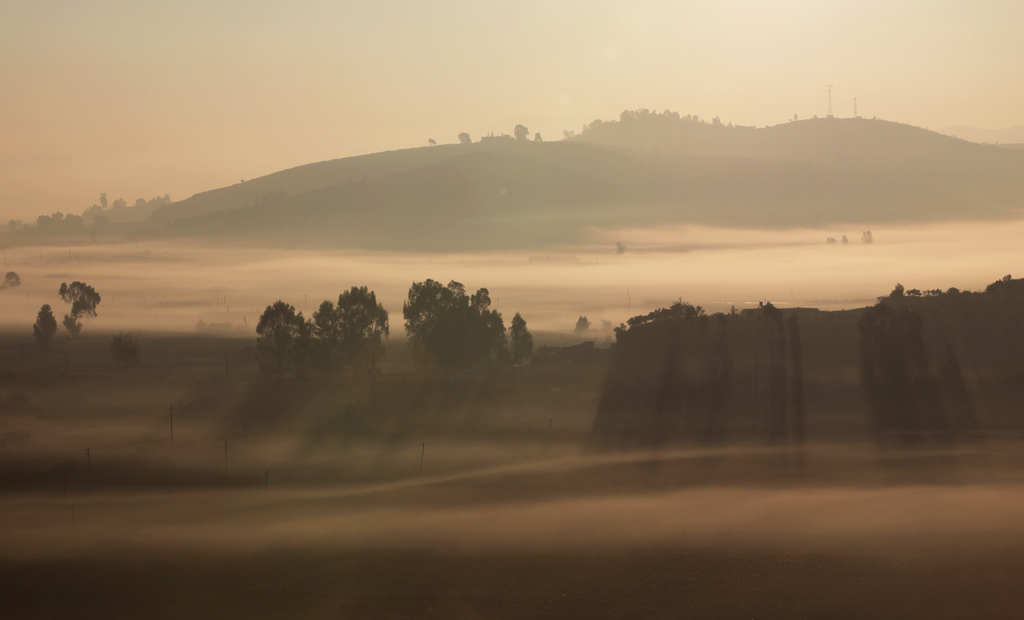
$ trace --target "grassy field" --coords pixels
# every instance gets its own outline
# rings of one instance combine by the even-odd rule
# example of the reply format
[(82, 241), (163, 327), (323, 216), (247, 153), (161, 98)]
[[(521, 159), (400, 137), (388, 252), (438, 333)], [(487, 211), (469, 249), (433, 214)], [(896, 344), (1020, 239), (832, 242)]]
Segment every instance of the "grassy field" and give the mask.
[(142, 332), (142, 367), (120, 372), (110, 363), (110, 334), (92, 333), (44, 352), (28, 346), (24, 372), (19, 365), (24, 335), (0, 336), (0, 616), (7, 618), (269, 618), (404, 617), (499, 618), (543, 617), (910, 618), (1017, 617), (1024, 602), (1016, 577), (1024, 566), (1024, 453), (1015, 437), (893, 443), (817, 439), (802, 448), (743, 440), (727, 444), (669, 446), (655, 452), (595, 450), (589, 436), (609, 360), (600, 356), (588, 365), (521, 369), (516, 373), (440, 377), (416, 369), (403, 346), (393, 343), (375, 396), (360, 378), (274, 382), (258, 378), (250, 339)]
[(111, 490), (83, 485), (65, 498), (54, 492), (6, 493), (1, 512), (0, 592), (6, 617), (324, 617), (696, 617), (767, 618), (818, 617), (1014, 618), (1024, 601), (1015, 576), (1024, 565), (1019, 450), (989, 448), (953, 454), (892, 454), (881, 460), (873, 449), (827, 446), (805, 452), (802, 468), (793, 454), (745, 449), (647, 454), (588, 455), (561, 447), (561, 457), (522, 445), (505, 465), (453, 464), (469, 447), (447, 447), (448, 473), (436, 473), (432, 457), (421, 474), (413, 457), (405, 474), (381, 484), (285, 478), (263, 485)]

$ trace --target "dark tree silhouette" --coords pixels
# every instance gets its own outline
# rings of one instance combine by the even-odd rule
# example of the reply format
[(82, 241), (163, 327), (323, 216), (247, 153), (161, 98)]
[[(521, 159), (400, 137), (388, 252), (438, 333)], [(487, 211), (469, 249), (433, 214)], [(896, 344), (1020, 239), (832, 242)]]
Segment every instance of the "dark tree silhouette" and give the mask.
[(977, 419), (962, 373), (961, 368), (954, 351), (952, 345), (947, 344), (945, 358), (942, 363), (940, 379), (945, 398), (944, 402), (949, 412), (949, 419), (955, 430), (962, 432), (976, 430), (978, 426)]
[(769, 415), (769, 439), (773, 441), (785, 441), (787, 436), (787, 392), (785, 332), (785, 325), (782, 311), (769, 302), (765, 302), (762, 311), (769, 327), (768, 346), (770, 380)]
[(471, 296), (467, 296), (463, 284), (453, 281), (446, 286), (430, 279), (423, 282), (413, 282), (403, 309), (410, 346), (417, 359), (435, 364), (441, 368), (452, 369), (501, 362), (509, 356), (505, 343), (505, 329), (500, 313), (490, 309), (489, 291), (483, 287)]
[(434, 146), (437, 144), (435, 140), (431, 138), (432, 139), (428, 139), (428, 146)]
[(514, 136), (516, 141), (527, 141), (529, 138), (529, 132), (528, 128), (521, 124), (517, 124), (514, 129)]
[(375, 404), (377, 364), (385, 355), (383, 340), (389, 336), (389, 324), (388, 313), (376, 299), (375, 293), (365, 287), (353, 287), (339, 296), (336, 311), (340, 328), (343, 357), (344, 361), (354, 370), (358, 367), (364, 369), (369, 375), (371, 383), (371, 402)]
[(461, 132), (463, 133), (458, 134), (458, 139), (460, 144), (471, 144), (472, 142), (470, 135), (465, 132)]
[(527, 328), (526, 322), (519, 313), (516, 313), (511, 322), (510, 328), (511, 352), (513, 362), (519, 362), (525, 359), (531, 355), (534, 347), (533, 338)]
[(102, 299), (93, 287), (79, 281), (75, 281), (70, 284), (62, 283), (59, 292), (61, 298), (64, 302), (72, 305), (71, 312), (64, 317), (63, 324), (73, 338), (77, 337), (82, 327), (79, 318), (93, 318), (97, 317), (96, 308)]
[(534, 141), (537, 142), (542, 142), (543, 140), (541, 135), (538, 131), (534, 136)]
[(590, 321), (584, 316), (580, 316), (575, 326), (574, 331), (574, 335), (578, 337), (586, 337), (590, 330), (591, 326)]
[(57, 331), (57, 323), (50, 306), (48, 304), (42, 306), (37, 315), (37, 319), (33, 327), (33, 334), (38, 343), (42, 346), (47, 346)]
[(291, 357), (292, 365), (292, 370), (295, 376), (299, 378), (305, 378), (308, 374), (311, 366), (313, 354), (313, 346), (312, 327), (310, 323), (304, 319), (300, 311), (297, 315), (295, 321), (295, 338)]
[(884, 302), (865, 310), (859, 325), (861, 336), (861, 381), (871, 409), (874, 426), (879, 432), (921, 430), (925, 425), (919, 392), (923, 383), (922, 379), (928, 364), (920, 313), (906, 307), (897, 307)]
[(130, 333), (122, 333), (117, 335), (113, 336), (111, 343), (111, 351), (115, 366), (119, 368), (126, 368), (132, 366), (140, 365), (139, 348), (138, 339)]
[(731, 325), (739, 320), (721, 313), (709, 318), (699, 307), (680, 301), (670, 307), (632, 318), (616, 330), (617, 342), (594, 424), (595, 437), (602, 442), (649, 445), (667, 442), (682, 438), (716, 441), (724, 439), (727, 431), (726, 414), (733, 383), (733, 360), (728, 336)]
[(791, 315), (787, 321), (789, 329), (790, 343), (790, 358), (792, 366), (792, 386), (791, 391), (794, 434), (798, 444), (803, 445), (805, 438), (803, 382), (802, 363), (802, 345), (799, 326), (799, 321), (796, 315)]
[(346, 363), (351, 363), (361, 356), (383, 355), (383, 339), (389, 337), (389, 324), (388, 313), (376, 299), (375, 293), (365, 287), (353, 287), (339, 296), (336, 311), (338, 315)]
[(18, 287), (21, 283), (21, 278), (15, 271), (11, 271), (6, 273), (4, 281), (0, 288), (4, 289)]
[(297, 343), (300, 350), (303, 337), (309, 333), (301, 313), (296, 314), (294, 307), (280, 300), (265, 309), (258, 322), (256, 329), (257, 334), (256, 353), (261, 372), (265, 375), (280, 378), (290, 372), (294, 373), (300, 369), (301, 363), (296, 364)]
[(322, 376), (333, 377), (344, 364), (343, 335), (340, 323), (340, 316), (335, 307), (334, 303), (329, 300), (324, 300), (318, 309), (312, 313), (312, 333), (314, 341), (313, 352), (314, 366)]

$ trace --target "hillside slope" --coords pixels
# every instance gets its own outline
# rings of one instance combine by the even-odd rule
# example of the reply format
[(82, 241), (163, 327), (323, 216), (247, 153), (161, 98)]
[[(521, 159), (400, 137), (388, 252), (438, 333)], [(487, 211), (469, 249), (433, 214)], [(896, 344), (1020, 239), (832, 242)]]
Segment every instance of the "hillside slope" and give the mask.
[(534, 143), (494, 138), (475, 143), (407, 149), (310, 164), (205, 193), (160, 207), (145, 224), (123, 229), (121, 235), (194, 236), (233, 242), (301, 246), (428, 250), (538, 247), (585, 241), (594, 230), (611, 227), (696, 223), (725, 226), (772, 227), (874, 224), (1013, 216), (1024, 206), (1024, 151), (971, 143), (912, 126), (866, 119), (815, 119), (762, 128), (724, 126), (671, 113), (625, 112), (619, 121), (591, 123), (582, 134), (559, 142)]

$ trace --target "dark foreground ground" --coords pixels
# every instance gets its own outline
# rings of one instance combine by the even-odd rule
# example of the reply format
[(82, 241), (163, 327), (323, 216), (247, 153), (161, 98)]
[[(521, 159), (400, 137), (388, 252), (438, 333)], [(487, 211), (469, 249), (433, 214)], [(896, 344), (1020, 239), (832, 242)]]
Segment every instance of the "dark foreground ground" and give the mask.
[(72, 561), (5, 564), (0, 569), (0, 593), (6, 618), (744, 618), (1019, 618), (1024, 609), (1023, 556), (1017, 553), (980, 556), (908, 557), (883, 560), (828, 553), (769, 553), (752, 550), (704, 547), (605, 553), (467, 553), (432, 551), (379, 551), (263, 553), (211, 560), (186, 558), (120, 562), (82, 558)]
[[(1014, 443), (1000, 443), (997, 456), (973, 447), (947, 463), (945, 475), (937, 477), (933, 450), (912, 451), (895, 467), (874, 449), (825, 446), (810, 451), (803, 469), (757, 449), (685, 450), (655, 455), (572, 455), (530, 459), (473, 471), (415, 475), (381, 484), (319, 483), (263, 488), (80, 488), (66, 498), (52, 491), (5, 495), (0, 510), (0, 618), (1020, 618), (1024, 612), (1024, 488), (1017, 473)], [(717, 464), (714, 477), (682, 475), (708, 469), (709, 458)], [(827, 470), (841, 465), (848, 474), (838, 483)], [(862, 472), (888, 470), (886, 478)]]
[[(862, 414), (817, 408), (805, 452), (758, 442), (679, 446), (651, 452), (598, 451), (588, 439), (604, 376), (601, 364), (534, 369), (495, 381), (470, 377), (432, 383), (409, 374), (394, 354), (374, 409), (366, 385), (258, 382), (248, 343), (222, 339), (147, 336), (143, 367), (121, 374), (109, 366), (109, 336), (82, 339), (62, 351), (20, 358), (21, 346), (5, 348), (0, 397), (0, 619), (33, 618), (1024, 618), (1024, 442), (1014, 433), (962, 437), (866, 439)], [(855, 374), (815, 385), (814, 390), (846, 394), (857, 387)]]

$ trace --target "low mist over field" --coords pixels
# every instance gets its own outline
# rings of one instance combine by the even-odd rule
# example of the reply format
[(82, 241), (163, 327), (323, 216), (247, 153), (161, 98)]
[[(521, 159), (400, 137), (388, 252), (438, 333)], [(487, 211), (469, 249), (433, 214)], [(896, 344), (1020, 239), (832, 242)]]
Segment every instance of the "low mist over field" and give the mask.
[[(863, 307), (901, 281), (910, 287), (978, 289), (1005, 273), (1024, 272), (1019, 246), (1024, 222), (1000, 221), (874, 228), (872, 244), (862, 243), (862, 231), (847, 227), (758, 231), (687, 226), (596, 231), (594, 244), (513, 251), (422, 253), (418, 252), (310, 251), (274, 248), (216, 247), (208, 243), (155, 241), (126, 244), (25, 247), (6, 249), (7, 270), (15, 270), (23, 280), (20, 288), (2, 291), (0, 319), (10, 330), (29, 333), (40, 304), (62, 305), (56, 292), (61, 282), (79, 279), (92, 283), (104, 297), (98, 317), (90, 322), (91, 329), (193, 332), (200, 321), (237, 335), (252, 337), (260, 312), (279, 297), (309, 315), (321, 301), (352, 285), (369, 285), (389, 311), (399, 313), (410, 282), (428, 278), (460, 281), (473, 288), (488, 287), (497, 309), (509, 316), (519, 311), (541, 330), (571, 332), (579, 315), (618, 324), (637, 313), (668, 305), (680, 298), (715, 312), (749, 308), (766, 299), (782, 307), (814, 307), (828, 310)], [(846, 235), (850, 243), (826, 243)]]

